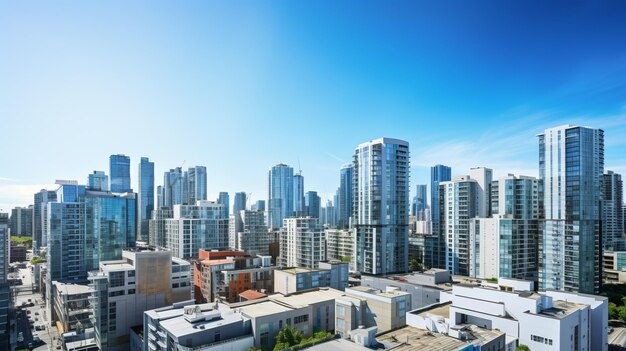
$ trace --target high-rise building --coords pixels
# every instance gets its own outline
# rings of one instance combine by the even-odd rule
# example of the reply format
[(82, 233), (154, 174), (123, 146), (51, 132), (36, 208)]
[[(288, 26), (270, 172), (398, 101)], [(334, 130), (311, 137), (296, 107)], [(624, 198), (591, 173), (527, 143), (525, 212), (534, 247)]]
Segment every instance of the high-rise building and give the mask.
[(11, 298), (10, 293), (10, 287), (7, 280), (8, 276), (9, 260), (9, 244), (10, 240), (9, 235), (9, 227), (8, 223), (9, 219), (8, 213), (0, 213), (0, 349), (9, 349), (9, 337), (10, 333), (9, 322), (9, 307)]
[(96, 191), (109, 191), (109, 179), (107, 175), (102, 171), (95, 171), (94, 169), (93, 173), (88, 175), (88, 189)]
[(235, 213), (244, 210), (246, 210), (247, 206), (246, 199), (247, 196), (245, 192), (237, 192), (235, 194), (233, 206), (233, 212)]
[(235, 248), (238, 233), (243, 232), (243, 220), (242, 215), (244, 214), (240, 211), (246, 211), (246, 192), (237, 192), (235, 194), (233, 206), (233, 213), (229, 217), (229, 242), (231, 248)]
[(538, 274), (538, 228), (541, 210), (539, 205), (540, 191), (540, 181), (533, 177), (509, 175), (491, 183), (492, 209), (492, 218), (475, 218), (470, 220), (470, 277), (487, 278), (497, 277), (527, 280), (536, 282)]
[(164, 192), (163, 186), (160, 185), (156, 187), (156, 208), (159, 208), (164, 207)]
[[(157, 240), (164, 237), (165, 247), (172, 251), (172, 256), (184, 259), (196, 257), (200, 249), (219, 249), (228, 247), (229, 243), (228, 232), (228, 218), (223, 218), (223, 205), (217, 203), (212, 201), (199, 201), (194, 205), (174, 205), (172, 218), (159, 219), (164, 225), (159, 225), (155, 226), (153, 236)], [(164, 230), (164, 233), (157, 232), (158, 228)]]
[(613, 248), (615, 239), (619, 238), (624, 234), (623, 189), (623, 185), (621, 175), (617, 174), (612, 171), (608, 171), (603, 176), (603, 205), (602, 234), (603, 248)]
[(316, 191), (307, 191), (305, 198), (305, 205), (306, 207), (305, 216), (316, 218), (320, 218), (320, 212), (321, 200)]
[(265, 200), (259, 200), (250, 206), (252, 211), (257, 211), (264, 212), (265, 210)]
[(187, 199), (183, 201), (183, 203), (193, 205), (199, 200), (207, 200), (207, 171), (205, 166), (196, 166), (188, 169), (187, 176), (186, 178), (188, 182), (187, 189), (188, 192)]
[(293, 216), (299, 217), (300, 216), (304, 216), (305, 212), (304, 186), (304, 178), (300, 173), (296, 173), (293, 178), (293, 208), (294, 212)]
[(451, 168), (447, 166), (441, 165), (436, 165), (431, 168), (431, 206), (432, 228), (433, 233), (439, 233), (439, 183), (446, 181), (451, 181)]
[(340, 185), (338, 191), (338, 201), (335, 202), (336, 209), (338, 214), (337, 223), (337, 227), (341, 229), (349, 228), (350, 218), (352, 217), (353, 203), (353, 164), (345, 164), (340, 170)]
[(325, 226), (332, 228), (336, 228), (337, 221), (336, 220), (336, 216), (337, 212), (334, 205), (332, 201), (327, 200), (326, 206), (321, 208), (320, 213), (320, 223)]
[(185, 188), (186, 182), (185, 175), (181, 168), (177, 167), (168, 171), (164, 173), (163, 192), (163, 207), (167, 207), (172, 209), (174, 205), (183, 204), (185, 192)]
[(493, 171), (491, 169), (483, 167), (474, 167), (476, 168), (471, 168), (469, 174), (470, 178), (476, 180), (477, 184), (476, 192), (477, 200), (477, 213), (478, 217), (484, 218), (490, 216), (490, 185), (492, 181), (492, 175)]
[(138, 215), (138, 221), (139, 227), (137, 232), (138, 240), (147, 241), (149, 234), (149, 223), (154, 207), (154, 195), (155, 191), (154, 186), (154, 163), (149, 161), (148, 157), (142, 157), (139, 166), (139, 178)]
[(46, 235), (47, 231), (47, 203), (56, 201), (56, 192), (43, 189), (39, 192), (34, 194), (33, 217), (33, 222), (32, 226), (33, 230), (33, 248), (37, 254), (41, 248), (47, 245)]
[(416, 195), (413, 200), (411, 211), (412, 216), (418, 217), (422, 221), (428, 220), (431, 218), (425, 218), (425, 211), (428, 207), (427, 198), (427, 184), (418, 184), (416, 187)]
[(241, 219), (241, 230), (235, 233), (234, 244), (229, 245), (234, 249), (243, 251), (253, 256), (260, 255), (269, 255), (269, 237), (267, 227), (265, 223), (265, 217), (263, 212), (259, 211), (242, 210), (238, 212)]
[(540, 290), (555, 289), (594, 294), (599, 292), (601, 272), (601, 221), (602, 179), (604, 171), (604, 130), (568, 125), (546, 129), (543, 133), (538, 135), (539, 147), (539, 173), (543, 188), (543, 206), (546, 220), (542, 221), (539, 246), (540, 257), (539, 286)]
[(125, 155), (120, 154), (116, 155), (110, 155), (110, 191), (115, 193), (119, 193), (132, 192), (131, 186), (130, 173), (130, 158)]
[(371, 274), (387, 274), (397, 272), (406, 272), (408, 268), (408, 226), (409, 204), (408, 196), (409, 190), (409, 144), (405, 141), (387, 138), (381, 138), (360, 144), (356, 149), (353, 163), (354, 167), (353, 190), (354, 201), (353, 216), (353, 224), (356, 229), (356, 269), (361, 272)]
[(456, 275), (469, 275), (470, 271), (470, 220), (478, 215), (478, 182), (468, 176), (458, 176), (451, 181), (439, 182), (439, 235), (440, 253), (442, 246), (444, 249), (445, 269)]
[(33, 233), (32, 224), (33, 226), (33, 205), (26, 208), (22, 207), (17, 207), (12, 209), (10, 221), (11, 236), (32, 237)]
[(355, 261), (354, 254), (355, 232), (351, 229), (325, 229), (325, 235), (327, 246), (327, 260), (338, 260), (346, 262), (349, 262), (350, 270), (354, 270)]
[(230, 211), (230, 207), (229, 194), (226, 192), (220, 192), (217, 201), (217, 203), (222, 205), (222, 217), (225, 218), (229, 218)]
[(280, 249), (281, 253), (279, 258), (280, 266), (285, 267), (295, 267), (318, 268), (320, 261), (326, 260), (326, 243), (324, 229), (320, 226), (318, 218), (309, 218), (299, 217), (297, 218), (286, 218), (280, 234)]
[(294, 201), (293, 186), (293, 168), (285, 164), (281, 163), (272, 167), (269, 172), (268, 187), (268, 226), (272, 229), (277, 229), (283, 227), (283, 219), (293, 216), (293, 205)]

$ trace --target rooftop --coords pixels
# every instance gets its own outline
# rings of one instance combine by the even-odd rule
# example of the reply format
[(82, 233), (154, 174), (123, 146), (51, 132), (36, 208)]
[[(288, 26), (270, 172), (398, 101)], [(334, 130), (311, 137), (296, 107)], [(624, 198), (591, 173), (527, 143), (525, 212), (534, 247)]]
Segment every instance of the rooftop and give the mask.
[(71, 295), (86, 294), (90, 294), (91, 290), (88, 285), (77, 284), (69, 283), (64, 283), (56, 281), (53, 281), (56, 290), (62, 295)]
[(300, 267), (291, 267), (293, 268), (288, 268), (277, 270), (276, 271), (284, 272), (287, 273), (292, 274), (296, 274), (303, 273), (320, 271), (319, 269), (315, 269)]
[(588, 305), (581, 304), (559, 300), (554, 300), (552, 308), (542, 310), (539, 314), (558, 319), (561, 319), (579, 310), (585, 309)]
[[(243, 320), (241, 314), (233, 312), (232, 310), (221, 305), (219, 310), (220, 314), (219, 318), (211, 320), (204, 320), (192, 323), (186, 320), (183, 314), (184, 309), (182, 308), (176, 309), (177, 315), (172, 318), (160, 321), (161, 327), (166, 330), (172, 335), (177, 338), (188, 335), (203, 333), (211, 329), (224, 325), (237, 323)], [(213, 311), (212, 309), (206, 310), (206, 305), (204, 303), (202, 311), (204, 312)]]
[(442, 334), (434, 333), (428, 331), (408, 326), (376, 336), (378, 341), (383, 343), (391, 343), (399, 345), (393, 348), (394, 351), (419, 351), (423, 350), (436, 351), (455, 351), (469, 344), (459, 340)]
[(258, 291), (250, 289), (251, 290), (247, 290), (239, 294), (239, 296), (244, 298), (247, 300), (253, 300), (261, 298), (268, 296), (267, 295)]
[(430, 315), (439, 316), (445, 318), (449, 318), (449, 309), (451, 305), (450, 301), (445, 303), (439, 303), (423, 307), (409, 312), (410, 313), (416, 315), (425, 316)]

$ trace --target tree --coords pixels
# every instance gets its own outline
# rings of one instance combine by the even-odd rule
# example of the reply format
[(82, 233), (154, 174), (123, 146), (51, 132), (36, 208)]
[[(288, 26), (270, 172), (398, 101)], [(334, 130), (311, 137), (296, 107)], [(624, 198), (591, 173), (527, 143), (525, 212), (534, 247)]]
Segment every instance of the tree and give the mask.
[(279, 332), (276, 337), (276, 344), (273, 351), (278, 351), (283, 350), (292, 346), (300, 343), (302, 339), (300, 332), (291, 326), (287, 325), (282, 329)]
[(619, 318), (619, 313), (617, 305), (615, 303), (609, 302), (608, 309), (608, 313), (609, 317), (608, 318), (612, 320), (615, 320)]
[(521, 344), (520, 344), (516, 347), (516, 351), (530, 351), (530, 349), (527, 345)]
[(416, 259), (411, 259), (410, 262), (410, 270), (413, 271), (423, 271), (423, 267), (421, 262), (420, 262)]
[(619, 306), (618, 309), (618, 316), (622, 321), (626, 322), (626, 306)]
[(341, 262), (349, 262), (347, 263), (351, 262), (351, 258), (348, 256), (342, 256), (341, 258)]

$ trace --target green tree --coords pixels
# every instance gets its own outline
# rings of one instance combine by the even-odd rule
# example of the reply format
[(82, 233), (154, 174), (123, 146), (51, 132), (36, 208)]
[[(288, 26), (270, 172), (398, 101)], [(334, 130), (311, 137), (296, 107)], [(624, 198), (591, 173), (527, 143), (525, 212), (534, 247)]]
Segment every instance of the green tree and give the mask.
[(282, 329), (279, 332), (276, 337), (276, 344), (273, 351), (278, 351), (283, 350), (292, 346), (300, 343), (302, 339), (300, 332), (291, 326), (287, 325)]
[(347, 263), (351, 262), (351, 258), (348, 256), (342, 256), (341, 258), (341, 262), (349, 262)]
[(516, 351), (530, 351), (530, 349), (527, 345), (521, 344), (516, 347)]
[(618, 315), (619, 319), (625, 322), (626, 322), (626, 306), (619, 306), (618, 309)]
[(416, 259), (411, 259), (410, 262), (410, 270), (413, 271), (423, 271), (423, 267), (421, 262), (420, 262)]
[(619, 318), (619, 313), (618, 308), (616, 304), (612, 302), (609, 302), (608, 309), (608, 313), (609, 317), (608, 318), (612, 320), (615, 320)]

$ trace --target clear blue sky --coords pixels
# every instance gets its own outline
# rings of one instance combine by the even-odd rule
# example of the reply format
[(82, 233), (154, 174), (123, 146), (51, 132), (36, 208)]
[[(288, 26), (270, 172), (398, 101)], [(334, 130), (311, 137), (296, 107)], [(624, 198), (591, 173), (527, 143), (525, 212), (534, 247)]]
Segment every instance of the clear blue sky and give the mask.
[(374, 1), (2, 1), (0, 11), (0, 209), (31, 203), (33, 192), (59, 179), (77, 179), (83, 183), (91, 170), (108, 170), (108, 155), (122, 152), (132, 157), (132, 182), (136, 188), (138, 158), (145, 155), (155, 161), (157, 185), (162, 182), (162, 171), (181, 165), (207, 165), (210, 199), (220, 191), (250, 191), (254, 200), (267, 197), (267, 170), (278, 161), (303, 169), (306, 189), (329, 195), (337, 189), (341, 164), (350, 160), (356, 144), (382, 136), (404, 139), (411, 143), (412, 185), (428, 181), (428, 167), (438, 162), (452, 166), (454, 174), (464, 174), (470, 166), (488, 166), (499, 175), (510, 172), (537, 175), (537, 134), (547, 127), (570, 122), (606, 129), (606, 167), (626, 174), (626, 1), (577, 2), (513, 1), (476, 2)]

